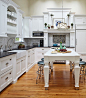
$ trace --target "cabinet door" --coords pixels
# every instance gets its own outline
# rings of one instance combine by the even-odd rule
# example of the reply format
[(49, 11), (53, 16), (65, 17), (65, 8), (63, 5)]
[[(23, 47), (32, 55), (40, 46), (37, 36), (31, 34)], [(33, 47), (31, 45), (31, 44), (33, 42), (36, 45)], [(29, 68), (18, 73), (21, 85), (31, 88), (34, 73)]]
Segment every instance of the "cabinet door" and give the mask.
[(39, 18), (39, 31), (43, 31), (43, 25), (44, 21), (43, 23), (43, 18)]
[(86, 24), (86, 17), (84, 17), (83, 20), (83, 24)]
[(16, 68), (16, 76), (19, 76), (21, 73), (21, 61), (19, 61), (21, 60), (17, 61)]
[(31, 63), (30, 56), (30, 55), (28, 55), (28, 67), (30, 67), (30, 61)]
[(23, 37), (29, 37), (29, 19), (28, 18), (24, 18), (23, 21)]
[(33, 18), (32, 23), (33, 31), (38, 31), (39, 29), (39, 22), (38, 18)]
[(21, 71), (24, 72), (26, 68), (26, 62), (25, 58), (22, 58), (21, 63)]
[(83, 17), (75, 17), (75, 24), (83, 24)]
[(7, 5), (0, 1), (0, 35), (5, 35), (5, 34), (7, 31)]
[(22, 37), (22, 14), (20, 13), (18, 13), (18, 31), (17, 36)]
[(81, 53), (81, 54), (86, 53), (86, 30), (76, 30), (76, 52)]
[(29, 19), (29, 37), (32, 37), (32, 19)]
[(44, 46), (47, 47), (48, 45), (48, 33), (44, 33)]

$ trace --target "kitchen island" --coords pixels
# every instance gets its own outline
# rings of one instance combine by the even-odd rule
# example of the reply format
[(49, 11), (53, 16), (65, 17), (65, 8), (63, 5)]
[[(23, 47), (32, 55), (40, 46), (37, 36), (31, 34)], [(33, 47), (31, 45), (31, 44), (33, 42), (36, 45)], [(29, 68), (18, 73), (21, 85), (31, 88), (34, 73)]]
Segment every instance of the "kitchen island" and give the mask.
[[(53, 63), (52, 62), (56, 60), (68, 60), (75, 63), (74, 69), (75, 83), (75, 89), (79, 89), (79, 78), (80, 70), (79, 63), (80, 55), (73, 50), (71, 49), (67, 49), (67, 51), (71, 51), (71, 53), (59, 53), (59, 52), (55, 54), (56, 53), (52, 54), (51, 52), (55, 50), (54, 49), (50, 49), (49, 51), (44, 54), (44, 64), (45, 62), (44, 70), (44, 74), (45, 86), (45, 90), (47, 90), (49, 86), (49, 64), (47, 63), (51, 62), (52, 67), (51, 67), (53, 71)], [(70, 70), (72, 66), (71, 65), (70, 63)]]

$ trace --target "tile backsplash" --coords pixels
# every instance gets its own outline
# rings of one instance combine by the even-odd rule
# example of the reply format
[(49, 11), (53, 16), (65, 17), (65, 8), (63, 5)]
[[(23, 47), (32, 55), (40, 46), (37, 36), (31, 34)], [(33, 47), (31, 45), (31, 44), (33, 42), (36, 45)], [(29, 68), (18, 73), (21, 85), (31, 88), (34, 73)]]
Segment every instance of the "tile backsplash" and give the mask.
[[(15, 43), (15, 37), (12, 37), (12, 39), (10, 39), (11, 37), (6, 37), (4, 38), (4, 37), (0, 37), (0, 46), (3, 45), (2, 47), (3, 50), (10, 49), (7, 47), (7, 42), (8, 42), (8, 46), (10, 45), (10, 46), (12, 46), (12, 50), (13, 48), (17, 48), (20, 43)], [(9, 39), (10, 39), (10, 40)], [(8, 40), (9, 40), (9, 41)]]

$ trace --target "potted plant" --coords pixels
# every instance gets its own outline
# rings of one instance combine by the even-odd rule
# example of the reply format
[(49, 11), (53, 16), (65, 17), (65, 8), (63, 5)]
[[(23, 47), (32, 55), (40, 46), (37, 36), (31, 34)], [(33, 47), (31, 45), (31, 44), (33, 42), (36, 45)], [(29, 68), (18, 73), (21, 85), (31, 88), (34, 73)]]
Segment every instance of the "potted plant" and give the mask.
[(52, 16), (55, 16), (52, 14), (50, 14), (52, 23), (51, 28), (54, 28), (53, 23)]
[(73, 23), (71, 23), (71, 28), (73, 28)]
[(43, 24), (45, 25), (45, 28), (47, 28), (47, 23)]
[(70, 28), (69, 23), (69, 18), (70, 14), (67, 14), (68, 18), (68, 28)]
[(48, 26), (48, 29), (50, 29), (50, 25), (48, 24), (47, 28)]

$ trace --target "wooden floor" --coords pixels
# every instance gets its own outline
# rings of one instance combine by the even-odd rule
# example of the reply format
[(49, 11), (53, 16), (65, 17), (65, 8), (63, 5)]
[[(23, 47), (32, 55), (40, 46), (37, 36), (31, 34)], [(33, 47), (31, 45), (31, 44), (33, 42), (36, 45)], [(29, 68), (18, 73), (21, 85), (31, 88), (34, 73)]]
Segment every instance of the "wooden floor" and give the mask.
[(0, 94), (0, 98), (42, 98), (40, 97), (45, 98), (86, 98), (86, 79), (85, 82), (83, 78), (80, 79), (80, 86), (79, 90), (75, 90), (74, 85), (74, 80), (72, 76), (72, 72), (70, 72), (70, 66), (65, 64), (54, 64), (53, 68), (54, 68), (49, 81), (49, 90), (45, 90), (44, 85), (44, 80), (43, 78), (38, 81), (38, 84), (36, 84), (36, 78), (37, 74), (36, 73), (38, 66), (36, 65), (28, 72), (21, 76), (17, 82), (17, 83), (11, 85), (4, 89)]

